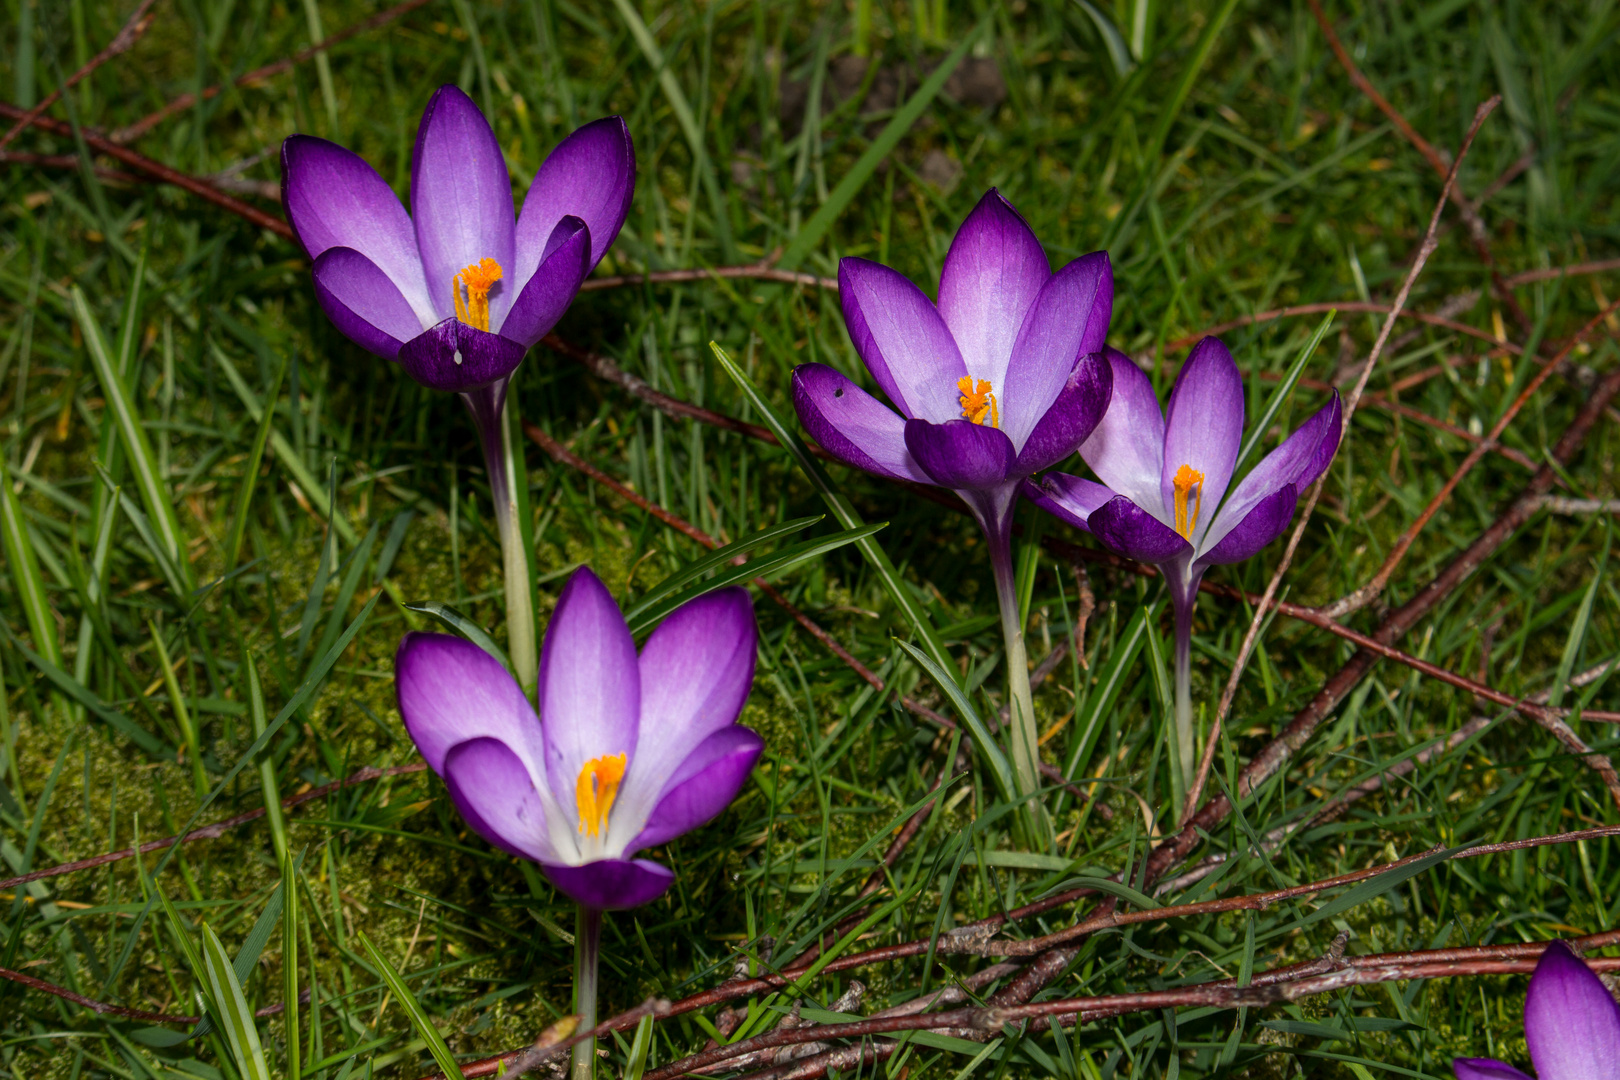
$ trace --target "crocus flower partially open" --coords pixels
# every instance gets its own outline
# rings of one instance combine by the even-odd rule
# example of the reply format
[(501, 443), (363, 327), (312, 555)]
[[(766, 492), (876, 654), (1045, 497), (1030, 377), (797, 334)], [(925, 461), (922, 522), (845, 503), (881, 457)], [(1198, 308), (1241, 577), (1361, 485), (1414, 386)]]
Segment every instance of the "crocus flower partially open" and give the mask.
[[(1542, 955), (1529, 984), (1524, 1013), (1526, 1042), (1540, 1080), (1611, 1080), (1620, 1070), (1620, 1009), (1596, 974), (1564, 943), (1555, 940)], [(1531, 1080), (1524, 1072), (1498, 1060), (1459, 1058), (1452, 1063), (1458, 1080)]]
[(1338, 394), (1265, 458), (1227, 495), (1243, 437), (1245, 405), (1241, 376), (1227, 348), (1217, 339), (1209, 336), (1197, 344), (1177, 377), (1166, 414), (1162, 414), (1150, 380), (1123, 352), (1105, 351), (1113, 374), (1113, 397), (1107, 414), (1079, 451), (1102, 484), (1056, 472), (1024, 487), (1025, 494), (1056, 517), (1094, 534), (1103, 546), (1122, 556), (1157, 565), (1165, 576), (1176, 617), (1177, 758), (1182, 782), (1191, 785), (1195, 756), (1190, 695), (1190, 650), (1193, 613), (1199, 584), (1208, 566), (1246, 560), (1279, 536), (1291, 522), (1299, 495), (1327, 470), (1339, 444), (1343, 419)]
[(514, 371), (528, 349), (553, 328), (621, 228), (633, 194), (635, 167), (632, 142), (622, 118), (608, 117), (583, 126), (556, 146), (535, 175), (517, 219), (505, 159), (486, 118), (456, 86), (443, 86), (431, 98), (419, 126), (413, 157), (409, 217), (388, 184), (359, 155), (326, 140), (296, 134), (283, 143), (283, 199), (296, 236), (312, 260), (317, 298), (343, 334), (374, 354), (399, 362), (414, 379), (437, 390), (463, 392), (490, 385)]
[[(964, 499), (985, 532), (1003, 623), (1012, 711), (1012, 762), (1022, 796), (1038, 790), (1038, 748), (1010, 545), (1013, 513), (1021, 480), (1070, 456), (1096, 427), (1108, 404), (1112, 372), (1100, 356), (1112, 311), (1112, 273), (1106, 252), (1084, 255), (1053, 274), (1039, 240), (1011, 204), (992, 188), (962, 224), (943, 263), (937, 307), (916, 285), (892, 269), (863, 259), (844, 258), (839, 267), (840, 298), (850, 335), (864, 364), (897, 413), (830, 366), (812, 363), (795, 368), (792, 382), (796, 411), (811, 435), (836, 458), (878, 475), (950, 488)], [(1033, 800), (1028, 808), (1038, 833), (1046, 827)]]
[(836, 370), (820, 363), (796, 367), (792, 385), (796, 410), (813, 437), (839, 459), (877, 475), (946, 487), (961, 493), (988, 532), (1008, 528), (1019, 480), (1069, 457), (1095, 428), (1108, 404), (1112, 374), (1097, 355), (1105, 339), (1112, 308), (1112, 273), (1107, 253), (1084, 255), (1053, 275), (1039, 240), (1010, 203), (992, 188), (962, 224), (942, 265), (938, 306), (910, 281), (889, 267), (858, 258), (843, 258), (839, 268), (840, 298), (852, 340), (869, 373), (900, 413), (893, 411)]
[(1206, 567), (1246, 560), (1278, 537), (1292, 519), (1298, 496), (1328, 468), (1340, 441), (1341, 411), (1338, 394), (1255, 467), (1226, 498), (1243, 435), (1245, 407), (1241, 377), (1228, 349), (1213, 336), (1197, 344), (1176, 380), (1166, 415), (1162, 414), (1149, 377), (1125, 355), (1110, 348), (1106, 354), (1113, 373), (1114, 394), (1108, 413), (1079, 451), (1102, 484), (1056, 472), (1027, 487), (1026, 494), (1058, 518), (1092, 532), (1105, 547), (1123, 556), (1163, 567), (1178, 603), (1190, 604)]
[(736, 722), (751, 687), (756, 653), (756, 632), (749, 595), (739, 587), (709, 593), (675, 610), (647, 640), (639, 656), (625, 621), (604, 585), (584, 567), (569, 579), (549, 624), (539, 661), (539, 717), (511, 675), (487, 652), (457, 637), (408, 633), (395, 656), (398, 699), (406, 727), (426, 761), (445, 781), (457, 809), (470, 826), (496, 847), (538, 863), (557, 888), (586, 908), (599, 911), (636, 907), (660, 896), (674, 880), (668, 868), (633, 855), (689, 831), (718, 816), (739, 792), (764, 746), (758, 734)]

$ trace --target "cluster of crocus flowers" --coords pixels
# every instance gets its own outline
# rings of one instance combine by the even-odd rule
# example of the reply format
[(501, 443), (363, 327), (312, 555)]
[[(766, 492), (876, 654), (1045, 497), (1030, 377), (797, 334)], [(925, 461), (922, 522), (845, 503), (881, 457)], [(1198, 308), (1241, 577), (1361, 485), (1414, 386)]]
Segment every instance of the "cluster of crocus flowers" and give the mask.
[(1198, 587), (1208, 566), (1247, 560), (1278, 537), (1292, 520), (1299, 496), (1327, 470), (1340, 443), (1342, 416), (1338, 393), (1229, 491), (1243, 436), (1245, 408), (1242, 378), (1227, 348), (1211, 336), (1197, 343), (1177, 377), (1166, 412), (1162, 414), (1149, 377), (1125, 355), (1110, 348), (1105, 354), (1112, 371), (1113, 397), (1106, 416), (1080, 448), (1080, 455), (1102, 483), (1056, 472), (1025, 486), (1026, 496), (1060, 519), (1092, 533), (1104, 547), (1121, 556), (1156, 565), (1165, 577), (1174, 611), (1177, 634), (1175, 656), (1179, 764), (1184, 780), (1189, 780), (1194, 758), (1190, 694), (1190, 652), (1192, 623)]
[[(1558, 941), (1549, 944), (1530, 979), (1524, 1010), (1525, 1039), (1539, 1080), (1610, 1080), (1620, 1073), (1620, 1009), (1604, 984), (1566, 943)], [(1531, 1080), (1523, 1071), (1496, 1059), (1456, 1058), (1452, 1064), (1458, 1080)]]
[(847, 257), (839, 265), (840, 300), (858, 356), (894, 408), (885, 405), (830, 365), (808, 364), (796, 368), (792, 380), (795, 409), (810, 434), (836, 458), (877, 475), (951, 488), (966, 502), (986, 534), (1005, 636), (1011, 705), (1011, 756), (1022, 796), (1032, 796), (1038, 785), (1038, 747), (1011, 552), (1012, 517), (1022, 480), (1069, 457), (1092, 434), (1108, 405), (1113, 374), (1100, 355), (1112, 311), (1112, 272), (1106, 253), (1084, 255), (1053, 274), (1039, 240), (1013, 206), (992, 188), (962, 224), (942, 266), (937, 305), (905, 277), (884, 265)]
[(554, 885), (581, 907), (576, 952), (576, 994), (583, 1027), (593, 1027), (601, 912), (643, 905), (661, 895), (674, 881), (670, 869), (637, 855), (715, 819), (736, 797), (764, 747), (758, 734), (736, 722), (751, 689), (756, 656), (756, 631), (750, 597), (741, 587), (713, 591), (678, 608), (650, 635), (638, 656), (631, 633), (609, 592), (589, 569), (581, 568), (566, 584), (548, 626), (539, 663), (539, 715), (511, 674), (488, 653), (461, 638), (419, 632), (405, 636), (395, 659), (398, 702), (407, 730), (429, 766), (442, 777), (458, 812), (476, 832), (503, 851), (537, 863)]
[(621, 229), (633, 194), (636, 162), (627, 126), (616, 116), (583, 125), (555, 147), (533, 178), (518, 216), (505, 157), (487, 120), (462, 90), (445, 85), (429, 101), (418, 130), (412, 161), (409, 215), (383, 178), (357, 154), (326, 140), (296, 134), (282, 144), (283, 198), (291, 225), (312, 262), (316, 297), (333, 323), (356, 344), (380, 357), (398, 362), (412, 378), (431, 389), (460, 393), (474, 418), (486, 460), (506, 570), (509, 652), (526, 688), (532, 687), (535, 665), (533, 595), (515, 511), (518, 499), (503, 412), (509, 380), (529, 349), (554, 327)]

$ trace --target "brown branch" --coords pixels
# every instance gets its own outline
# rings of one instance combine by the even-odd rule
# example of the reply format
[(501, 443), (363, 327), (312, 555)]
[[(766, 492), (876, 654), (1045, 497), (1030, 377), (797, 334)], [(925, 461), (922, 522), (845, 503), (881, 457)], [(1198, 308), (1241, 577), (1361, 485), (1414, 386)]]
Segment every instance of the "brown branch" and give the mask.
[(748, 265), (656, 271), (646, 273), (610, 276), (587, 279), (581, 286), (581, 292), (595, 291), (643, 284), (697, 282), (730, 279), (752, 279), (814, 287), (836, 292), (839, 287), (837, 279), (774, 268), (766, 265)]
[[(124, 1007), (92, 999), (60, 986), (17, 971), (0, 967), (0, 978), (40, 992), (45, 993), (89, 1009), (98, 1014), (153, 1023), (184, 1024), (196, 1024), (202, 1019), (199, 1015), (158, 1013)], [(256, 1009), (254, 1016), (260, 1018), (278, 1015), (285, 1010), (285, 1002)], [(300, 1003), (307, 1004), (310, 1000), (310, 991), (306, 989), (299, 993)]]
[[(171, 836), (142, 843), (138, 848), (127, 848), (35, 871), (0, 881), (0, 889), (7, 889), (33, 882), (114, 863), (141, 854), (203, 839), (217, 838), (230, 829), (266, 816), (263, 807), (193, 830), (181, 836)], [(371, 767), (363, 768), (343, 779), (331, 782), (281, 800), (281, 807), (289, 809), (348, 787), (384, 778), (424, 771), (428, 767), (423, 761), (411, 764), (379, 769)]]
[(150, 11), (156, 0), (142, 0), (125, 24), (107, 45), (66, 80), (61, 87), (49, 94), (35, 106), (22, 115), (0, 138), (0, 149), (4, 148), (19, 134), (39, 118), (69, 90), (105, 63), (131, 48), (147, 30), (154, 18)]
[[(1444, 155), (1420, 135), (1398, 110), (1380, 93), (1360, 70), (1340, 41), (1319, 0), (1308, 0), (1312, 12), (1337, 59), (1352, 81), (1420, 152), (1438, 176), (1447, 177), (1455, 171), (1455, 161), (1448, 166)], [(1495, 291), (1518, 325), (1527, 335), (1533, 328), (1533, 322), (1524, 311), (1501, 274), (1489, 247), (1488, 232), (1476, 208), (1459, 189), (1454, 198), (1458, 211), (1463, 218), (1474, 246), (1490, 273)], [(1448, 186), (1454, 181), (1448, 178)]]
[[(105, 137), (81, 128), (80, 133), (89, 146), (99, 152), (122, 162), (158, 180), (184, 189), (286, 239), (295, 239), (293, 231), (285, 221), (258, 209), (189, 174), (174, 169), (155, 160), (116, 144)], [(68, 124), (40, 116), (33, 125), (57, 135), (70, 135), (73, 131)], [(17, 119), (26, 115), (25, 111), (9, 103), (0, 102), (0, 115)]]
[[(1245, 668), (1282, 582), (1310, 521), (1327, 477), (1326, 471), (1313, 483), (1304, 507), (1248, 627), (1221, 696), (1193, 785), (1189, 789), (1177, 822), (1190, 818), (1203, 796), (1224, 725)], [(1446, 204), (1453, 191), (1462, 164), (1486, 118), (1502, 102), (1499, 94), (1478, 106), (1459, 153), (1449, 169), (1419, 250), (1399, 289), (1394, 302), (1353, 387), (1344, 403), (1340, 433), (1341, 449), (1372, 373), (1417, 280), (1437, 245), (1437, 231)], [(1312, 6), (1321, 16), (1316, 0), (1311, 0)]]
[[(1165, 349), (1169, 353), (1190, 346), (1206, 336), (1217, 335), (1233, 329), (1283, 318), (1325, 313), (1334, 310), (1344, 313), (1388, 314), (1392, 305), (1370, 302), (1344, 300), (1303, 304), (1268, 310), (1218, 324), (1166, 344)], [(1476, 338), (1507, 349), (1516, 354), (1521, 351), (1516, 345), (1504, 345), (1488, 332), (1446, 317), (1418, 311), (1402, 311), (1400, 317), (1416, 320), (1435, 327)]]
[(1419, 535), (1462, 480), (1499, 440), (1502, 434), (1541, 386), (1561, 365), (1578, 345), (1620, 308), (1620, 300), (1616, 300), (1592, 319), (1549, 361), (1544, 364), (1505, 411), (1482, 441), (1473, 448), (1413, 523), (1401, 535), (1373, 578), (1347, 595), (1322, 607), (1323, 614), (1337, 618), (1358, 610), (1377, 598), (1387, 586), (1391, 577)]
[[(1543, 466), (1504, 512), (1485, 532), (1407, 603), (1389, 614), (1375, 632), (1372, 639), (1386, 646), (1399, 639), (1496, 552), (1534, 514), (1538, 500), (1552, 484), (1556, 471), (1551, 464)], [(1240, 774), (1237, 795), (1247, 797), (1288, 762), (1304, 746), (1316, 729), (1372, 668), (1380, 655), (1372, 649), (1360, 648), (1280, 734), (1247, 764)], [(1155, 882), (1200, 843), (1202, 835), (1214, 830), (1233, 808), (1224, 792), (1207, 802), (1179, 833), (1163, 842), (1149, 857), (1145, 872), (1147, 882)], [(1607, 405), (1620, 390), (1620, 369), (1600, 382), (1551, 452), (1560, 468), (1568, 464)]]
[(1516, 274), (1506, 279), (1507, 283), (1514, 287), (1539, 281), (1556, 280), (1565, 277), (1603, 273), (1620, 270), (1620, 259), (1608, 259), (1560, 267), (1530, 270)]
[[(0, 164), (9, 164), (68, 170), (77, 170), (82, 162), (78, 157), (71, 155), (47, 155), (23, 152), (0, 151)], [(147, 182), (147, 178), (100, 166), (92, 166), (94, 172), (98, 178), (125, 184), (139, 184)]]
[[(326, 37), (322, 42), (307, 47), (291, 56), (245, 73), (233, 81), (235, 86), (245, 87), (290, 70), (298, 64), (358, 34), (384, 25), (426, 4), (430, 0), (407, 0), (402, 3)], [(108, 137), (112, 143), (125, 144), (138, 140), (159, 124), (197, 104), (197, 94), (187, 92), (135, 123), (111, 132)], [(202, 90), (202, 98), (209, 101), (223, 91), (223, 84), (215, 84)]]

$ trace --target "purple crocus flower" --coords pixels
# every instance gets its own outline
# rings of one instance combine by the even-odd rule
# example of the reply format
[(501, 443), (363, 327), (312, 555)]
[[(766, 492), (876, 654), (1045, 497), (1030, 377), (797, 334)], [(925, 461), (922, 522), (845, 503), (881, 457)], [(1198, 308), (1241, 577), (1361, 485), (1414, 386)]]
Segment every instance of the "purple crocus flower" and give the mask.
[(485, 459), (505, 567), (508, 649), (524, 688), (533, 688), (536, 661), (532, 583), (517, 510), (516, 448), (504, 437), (502, 420), (509, 381), (528, 350), (553, 328), (621, 229), (633, 194), (636, 162), (628, 129), (620, 117), (607, 117), (581, 127), (556, 146), (533, 178), (519, 217), (514, 217), (511, 183), (503, 153), (486, 118), (461, 89), (447, 85), (436, 91), (423, 114), (413, 154), (410, 216), (388, 185), (359, 155), (325, 140), (295, 134), (282, 144), (283, 198), (292, 227), (311, 260), (317, 299), (335, 325), (360, 347), (399, 364), (423, 386), (460, 394), (476, 425)]
[(1025, 486), (1025, 494), (1056, 517), (1092, 533), (1105, 548), (1125, 557), (1157, 565), (1166, 578), (1176, 616), (1177, 711), (1183, 768), (1191, 760), (1190, 651), (1192, 619), (1198, 587), (1208, 566), (1244, 561), (1277, 538), (1292, 520), (1298, 497), (1329, 467), (1341, 438), (1342, 414), (1338, 393), (1228, 492), (1243, 436), (1245, 408), (1242, 380), (1231, 354), (1218, 339), (1208, 336), (1196, 345), (1175, 381), (1166, 415), (1162, 412), (1148, 376), (1124, 354), (1109, 348), (1105, 354), (1112, 369), (1114, 394), (1106, 417), (1080, 448), (1080, 455), (1103, 483), (1055, 472)]
[(840, 460), (881, 476), (947, 487), (964, 499), (985, 532), (1001, 609), (1013, 711), (1012, 759), (1022, 795), (1036, 791), (1039, 761), (1011, 555), (1011, 527), (1020, 481), (1072, 454), (1096, 427), (1108, 404), (1113, 376), (1100, 356), (1112, 311), (1111, 264), (1106, 252), (1089, 253), (1052, 274), (1043, 248), (1028, 224), (999, 192), (991, 188), (963, 223), (943, 263), (937, 305), (905, 277), (888, 267), (855, 257), (840, 260), (840, 298), (853, 345), (893, 410), (829, 365), (807, 364), (796, 368), (792, 380), (795, 407), (802, 423), (823, 447)]
[[(1612, 1080), (1620, 1066), (1620, 1009), (1602, 982), (1565, 942), (1553, 941), (1544, 952), (1529, 983), (1524, 1013), (1526, 1042), (1540, 1080)], [(1494, 1059), (1456, 1058), (1452, 1064), (1458, 1080), (1531, 1080), (1523, 1071)]]
[(505, 158), (488, 122), (464, 92), (449, 84), (436, 91), (423, 114), (413, 154), (409, 217), (388, 184), (359, 155), (326, 140), (296, 134), (282, 144), (283, 198), (292, 227), (312, 261), (317, 298), (343, 334), (375, 355), (398, 361), (413, 378), (434, 389), (462, 393), (490, 386), (510, 375), (530, 348), (552, 329), (620, 230), (634, 190), (634, 150), (624, 120), (610, 116), (583, 126), (558, 144), (537, 172), (517, 218)]
[(649, 637), (639, 656), (627, 625), (607, 589), (589, 569), (580, 568), (565, 586), (547, 630), (539, 662), (539, 717), (513, 677), (488, 653), (459, 637), (410, 632), (395, 656), (398, 701), (407, 729), (429, 766), (443, 778), (457, 809), (471, 827), (496, 847), (539, 864), (558, 890), (595, 912), (639, 906), (660, 896), (674, 880), (667, 867), (634, 855), (701, 826), (721, 813), (740, 790), (763, 748), (759, 735), (736, 722), (751, 687), (756, 653), (756, 633), (750, 598), (743, 588), (720, 589), (681, 606)]

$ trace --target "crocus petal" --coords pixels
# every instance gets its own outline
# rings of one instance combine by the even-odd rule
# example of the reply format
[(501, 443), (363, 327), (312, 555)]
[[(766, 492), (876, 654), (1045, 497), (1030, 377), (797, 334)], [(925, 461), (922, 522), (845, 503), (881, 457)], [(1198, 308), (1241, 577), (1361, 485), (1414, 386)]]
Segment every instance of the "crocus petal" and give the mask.
[(531, 774), (540, 779), (544, 756), (539, 721), (516, 681), (498, 661), (473, 643), (449, 635), (415, 632), (405, 634), (395, 655), (397, 703), (408, 733), (429, 766), (443, 776), (446, 756), (451, 747), (476, 738), (496, 739), (515, 753)]
[(1563, 942), (1550, 943), (1530, 980), (1525, 1007), (1525, 1037), (1539, 1080), (1596, 1080), (1613, 1077), (1620, 1059), (1620, 1010), (1596, 974)]
[(1163, 563), (1191, 554), (1192, 546), (1171, 528), (1121, 494), (1089, 514), (1086, 525), (1105, 547), (1122, 556), (1153, 564)]
[(1295, 485), (1303, 491), (1312, 484), (1327, 470), (1335, 455), (1342, 437), (1343, 429), (1342, 405), (1336, 389), (1330, 403), (1303, 425), (1301, 431), (1320, 421), (1322, 434), (1315, 453), (1294, 479)]
[(796, 367), (792, 377), (793, 403), (802, 423), (816, 442), (840, 460), (861, 469), (885, 477), (933, 484), (932, 480), (912, 458), (904, 437), (905, 420), (835, 369), (821, 364), (807, 364)]
[(1230, 564), (1248, 559), (1269, 544), (1287, 529), (1296, 509), (1298, 490), (1293, 484), (1286, 484), (1252, 506), (1242, 517), (1226, 528), (1218, 541), (1201, 550), (1196, 562), (1201, 565)]
[(1049, 473), (1037, 484), (1026, 480), (1021, 489), (1022, 493), (1039, 507), (1058, 518), (1081, 529), (1089, 531), (1088, 519), (1091, 514), (1117, 497), (1117, 493), (1103, 485), (1064, 473)]
[(556, 793), (570, 826), (578, 825), (573, 796), (581, 770), (592, 759), (621, 753), (634, 760), (641, 699), (640, 677), (633, 637), (611, 595), (595, 574), (583, 566), (568, 579), (547, 628), (538, 670), (538, 697), (546, 750), (545, 764), (552, 791)]
[(1342, 414), (1336, 391), (1331, 401), (1311, 417), (1265, 458), (1238, 483), (1201, 539), (1200, 548), (1207, 550), (1213, 548), (1261, 502), (1288, 485), (1302, 492), (1324, 471), (1337, 447)]
[(1027, 313), (1051, 275), (1045, 252), (1025, 220), (994, 187), (987, 192), (959, 228), (941, 269), (938, 311), (956, 341), (970, 376), (991, 381), (997, 395), (1003, 390), (1009, 358)]
[(284, 141), (282, 149), (282, 194), (289, 221), (312, 262), (332, 247), (350, 247), (367, 257), (394, 283), (417, 316), (417, 330), (439, 320), (423, 272), (412, 222), (394, 192), (369, 164), (352, 152), (326, 140), (297, 134)]
[(922, 418), (939, 423), (962, 416), (958, 383), (968, 372), (956, 343), (934, 305), (909, 279), (884, 265), (857, 258), (844, 258), (839, 265), (840, 299), (851, 338), (862, 360), (889, 398), (909, 418)]
[(554, 861), (556, 857), (547, 835), (547, 823), (542, 797), (524, 763), (506, 744), (495, 738), (477, 738), (456, 744), (446, 753), (443, 776), (457, 810), (470, 826), (490, 843), (514, 855), (534, 861)]
[(658, 845), (699, 827), (718, 817), (734, 799), (747, 780), (763, 749), (763, 739), (749, 728), (734, 724), (712, 734), (694, 749), (670, 778), (651, 813), (646, 826), (628, 848), (633, 851)]
[(656, 899), (668, 890), (675, 877), (669, 869), (649, 860), (606, 859), (579, 865), (543, 863), (542, 869), (549, 880), (563, 893), (585, 907), (600, 910), (620, 910), (636, 907)]
[(1150, 379), (1127, 355), (1110, 347), (1103, 350), (1112, 372), (1112, 393), (1107, 411), (1094, 432), (1080, 447), (1081, 456), (1104, 484), (1159, 517), (1162, 503), (1159, 485), (1164, 453), (1164, 418)]
[(1026, 315), (1012, 351), (1001, 398), (1001, 427), (1020, 451), (1030, 435), (1064, 387), (1079, 358), (1099, 349), (1112, 308), (1112, 274), (1107, 253), (1097, 252), (1074, 260), (1049, 280)]
[(751, 599), (745, 588), (733, 587), (707, 594), (679, 607), (647, 639), (638, 661), (641, 684), (641, 714), (635, 760), (623, 782), (611, 822), (616, 840), (635, 835), (620, 832), (625, 826), (638, 831), (673, 776), (697, 746), (712, 735), (735, 724), (751, 689), (757, 650), (757, 635)]
[[(1241, 443), (1244, 420), (1244, 397), (1241, 377), (1228, 349), (1217, 338), (1207, 336), (1194, 347), (1174, 384), (1166, 414), (1163, 459), (1159, 482), (1166, 517), (1174, 515), (1174, 478), (1183, 464), (1202, 474), (1201, 501), (1212, 512), (1226, 492)], [(1208, 514), (1192, 530), (1195, 543), (1208, 526)]]
[(509, 375), (521, 362), (527, 350), (524, 345), (498, 334), (477, 330), (454, 319), (447, 319), (404, 343), (398, 351), (397, 360), (411, 377), (429, 388), (449, 392), (465, 392), (487, 386)]
[(1454, 1058), (1453, 1069), (1457, 1080), (1533, 1080), (1529, 1076), (1520, 1070), (1503, 1062), (1492, 1059), (1480, 1059)]
[(591, 235), (584, 222), (578, 217), (568, 216), (559, 221), (547, 246), (547, 253), (507, 313), (502, 324), (491, 323), (503, 336), (530, 347), (551, 331), (576, 296), (590, 266)]
[[(508, 276), (514, 268), (515, 222), (510, 181), (502, 151), (487, 120), (467, 95), (451, 84), (437, 90), (425, 109), (417, 135), (412, 161), (411, 206), (417, 241), (429, 291), (440, 319), (454, 315), (452, 281), (463, 268), (492, 257)], [(504, 276), (489, 295), (491, 326), (499, 326), (518, 289), (512, 278)]]
[(416, 315), (393, 281), (368, 258), (352, 248), (337, 247), (327, 249), (314, 262), (313, 277), (317, 299), (328, 316), (342, 333), (364, 349), (386, 359), (395, 360), (404, 341), (410, 340), (422, 332)]
[(571, 133), (553, 149), (537, 172), (529, 188), (516, 227), (516, 256), (513, 280), (525, 282), (539, 264), (548, 239), (565, 215), (582, 218), (590, 232), (590, 252), (587, 271), (594, 268), (618, 235), (630, 207), (635, 183), (635, 160), (633, 144), (626, 123), (616, 115), (590, 122)]
[(906, 422), (904, 433), (906, 444), (913, 457), (934, 483), (956, 490), (985, 490), (1007, 482), (1016, 460), (1012, 444), (1005, 434), (996, 428), (960, 419), (937, 424), (921, 419), (913, 419)]
[(1020, 475), (1030, 475), (1063, 461), (1076, 451), (1094, 431), (1106, 413), (1112, 392), (1112, 366), (1097, 352), (1084, 357), (1076, 364), (1058, 396), (1039, 421), (1019, 452), (1016, 469)]

